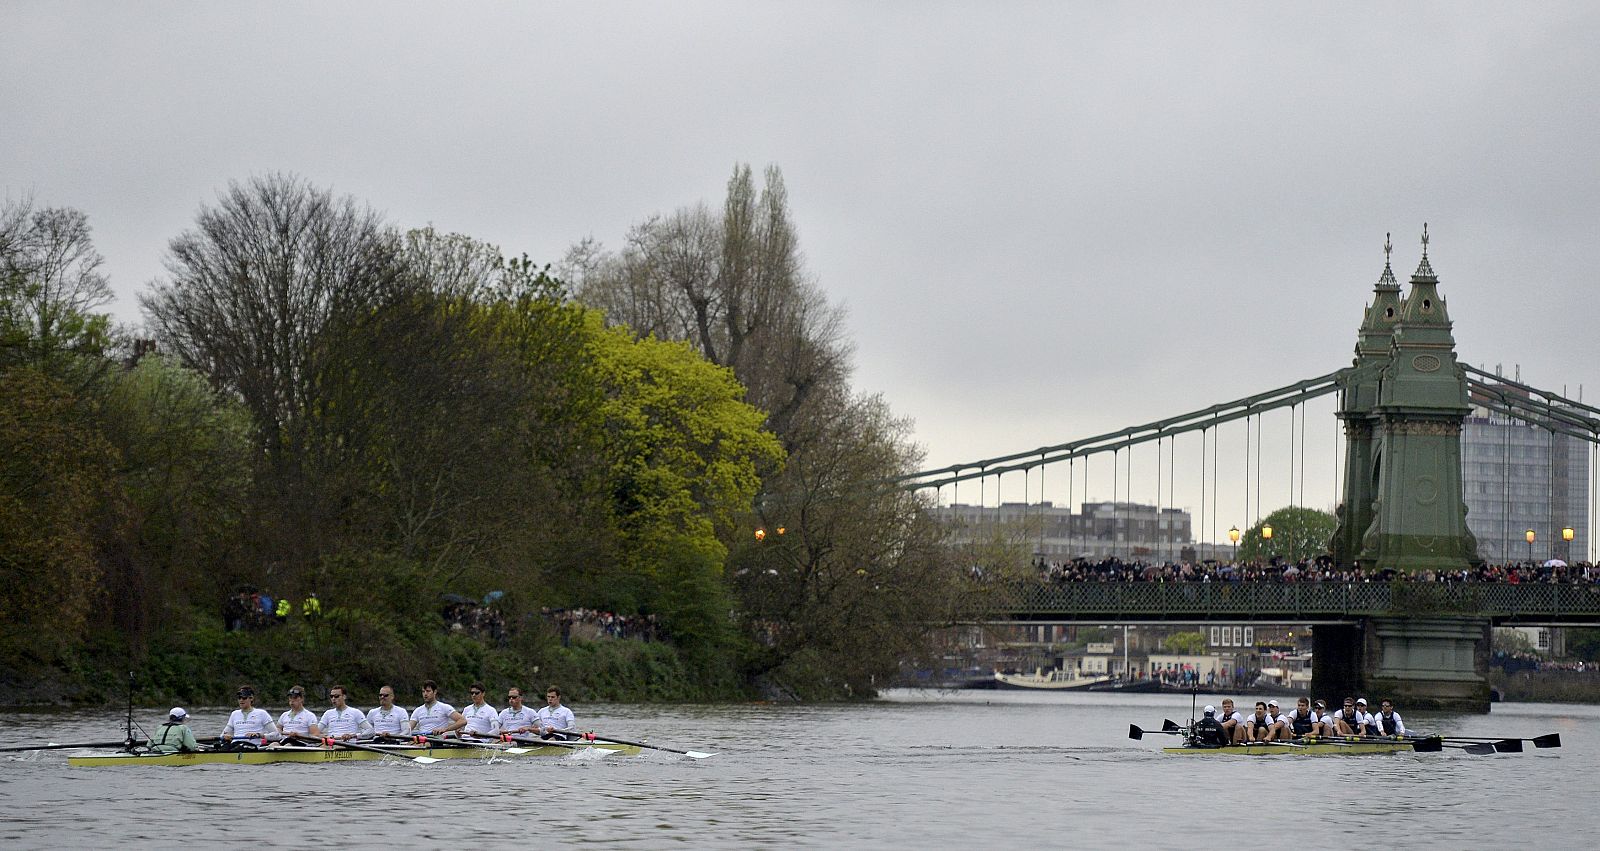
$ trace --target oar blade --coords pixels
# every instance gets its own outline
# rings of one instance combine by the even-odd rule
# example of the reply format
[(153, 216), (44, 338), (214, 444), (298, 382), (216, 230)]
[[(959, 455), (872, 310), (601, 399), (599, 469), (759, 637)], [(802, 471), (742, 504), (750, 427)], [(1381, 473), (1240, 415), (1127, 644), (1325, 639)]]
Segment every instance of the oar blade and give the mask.
[(1492, 743), (1495, 751), (1503, 753), (1520, 753), (1524, 750), (1522, 741), (1519, 739), (1502, 739)]
[(718, 755), (715, 753), (709, 753), (690, 750), (682, 752), (690, 758), (698, 760), (705, 759)]
[(1473, 744), (1464, 745), (1461, 749), (1470, 754), (1477, 755), (1490, 755), (1496, 752), (1495, 744), (1491, 743), (1477, 743)]
[(1442, 740), (1436, 737), (1430, 737), (1413, 741), (1412, 746), (1414, 751), (1423, 753), (1440, 752), (1443, 748), (1443, 744)]
[(411, 757), (411, 761), (420, 764), (427, 765), (435, 763), (440, 761), (440, 759), (426, 756), (417, 756)]
[(1143, 732), (1144, 732), (1139, 726), (1130, 724), (1129, 731), (1129, 738), (1135, 740), (1142, 740)]
[(1178, 732), (1181, 728), (1177, 723), (1169, 719), (1164, 719), (1162, 728), (1163, 732)]
[(1537, 736), (1531, 740), (1535, 747), (1540, 749), (1547, 748), (1557, 748), (1561, 747), (1561, 741), (1558, 733)]

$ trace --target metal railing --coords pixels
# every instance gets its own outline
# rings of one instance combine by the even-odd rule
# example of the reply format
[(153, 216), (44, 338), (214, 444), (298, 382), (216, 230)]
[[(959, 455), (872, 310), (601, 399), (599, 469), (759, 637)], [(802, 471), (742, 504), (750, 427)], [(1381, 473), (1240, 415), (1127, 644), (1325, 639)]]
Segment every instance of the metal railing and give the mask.
[(1214, 619), (1341, 620), (1372, 616), (1475, 616), (1498, 621), (1600, 621), (1600, 584), (1551, 584), (1380, 582), (1345, 583), (1323, 582), (1098, 582), (1042, 583), (1020, 582), (987, 586), (976, 597), (973, 615), (982, 620), (1043, 619), (1084, 620), (1203, 620)]

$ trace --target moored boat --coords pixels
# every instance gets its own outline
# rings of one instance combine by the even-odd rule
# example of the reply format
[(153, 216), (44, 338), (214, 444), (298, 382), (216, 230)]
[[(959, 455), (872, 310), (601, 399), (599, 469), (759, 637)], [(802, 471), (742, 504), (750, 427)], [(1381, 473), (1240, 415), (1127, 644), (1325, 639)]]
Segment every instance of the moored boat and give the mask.
[(1095, 686), (1113, 682), (1112, 678), (1107, 676), (1093, 677), (1079, 677), (1076, 672), (1056, 668), (1048, 671), (1041, 669), (1032, 674), (1015, 674), (996, 671), (993, 675), (993, 688), (1009, 689), (1056, 690), (1091, 689)]
[(287, 746), (238, 751), (208, 751), (166, 754), (101, 753), (68, 756), (68, 764), (75, 767), (168, 766), (343, 762), (417, 758), (440, 759), (473, 759), (535, 757), (564, 757), (576, 753), (591, 752), (603, 755), (637, 755), (641, 749), (636, 745), (600, 742), (563, 745), (534, 743), (505, 745), (488, 743), (468, 746), (402, 745), (394, 746), (379, 746), (363, 743), (362, 748)]

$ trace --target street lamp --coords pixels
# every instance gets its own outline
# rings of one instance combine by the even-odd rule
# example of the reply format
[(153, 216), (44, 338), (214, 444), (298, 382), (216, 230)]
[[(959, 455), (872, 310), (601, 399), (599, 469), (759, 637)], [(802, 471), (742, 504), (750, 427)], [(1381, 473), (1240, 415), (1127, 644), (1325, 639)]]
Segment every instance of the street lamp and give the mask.
[(1533, 545), (1536, 538), (1536, 533), (1531, 527), (1525, 531), (1525, 537), (1528, 544), (1528, 560), (1531, 564), (1533, 560)]
[(1575, 536), (1575, 530), (1569, 526), (1565, 526), (1561, 531), (1562, 538), (1564, 542), (1564, 551), (1563, 558), (1569, 561), (1571, 560), (1571, 544)]
[[(1270, 542), (1273, 536), (1273, 528), (1268, 524), (1264, 524), (1261, 529), (1261, 538), (1265, 541)], [(1266, 554), (1270, 552), (1270, 547), (1263, 547), (1263, 554)]]
[(1233, 555), (1232, 562), (1237, 563), (1237, 548), (1241, 533), (1238, 528), (1235, 526), (1230, 528), (1227, 534), (1233, 546)]

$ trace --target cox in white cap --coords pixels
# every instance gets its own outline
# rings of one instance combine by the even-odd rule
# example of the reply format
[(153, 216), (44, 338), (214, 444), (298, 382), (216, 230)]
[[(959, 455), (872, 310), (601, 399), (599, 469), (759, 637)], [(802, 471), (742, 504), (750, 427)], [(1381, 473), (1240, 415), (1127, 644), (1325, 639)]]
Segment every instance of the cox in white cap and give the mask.
[(1367, 700), (1363, 697), (1356, 700), (1356, 705), (1363, 706), (1367, 705)]
[(1267, 702), (1267, 706), (1272, 707), (1279, 707), (1279, 702), (1275, 699), (1271, 699)]
[(1206, 705), (1204, 708), (1204, 715), (1209, 716), (1214, 715), (1216, 710), (1214, 706), (1210, 705)]
[(182, 707), (173, 707), (169, 713), (169, 720), (181, 723), (187, 720), (188, 714)]

